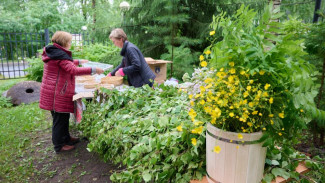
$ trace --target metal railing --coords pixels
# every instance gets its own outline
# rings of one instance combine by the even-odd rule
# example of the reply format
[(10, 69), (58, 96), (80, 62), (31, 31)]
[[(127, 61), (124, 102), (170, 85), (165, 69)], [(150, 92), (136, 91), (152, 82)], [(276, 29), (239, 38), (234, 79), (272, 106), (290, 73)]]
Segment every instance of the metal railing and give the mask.
[[(44, 46), (50, 44), (50, 37), (54, 34), (47, 29), (44, 30), (44, 31), (36, 33), (20, 33), (10, 32), (0, 33), (0, 79), (8, 79), (25, 77), (27, 73), (25, 70), (28, 66), (27, 58), (39, 57), (39, 50), (43, 49)], [(88, 45), (92, 43), (88, 33), (79, 33), (73, 34), (72, 43), (73, 45), (78, 46)]]

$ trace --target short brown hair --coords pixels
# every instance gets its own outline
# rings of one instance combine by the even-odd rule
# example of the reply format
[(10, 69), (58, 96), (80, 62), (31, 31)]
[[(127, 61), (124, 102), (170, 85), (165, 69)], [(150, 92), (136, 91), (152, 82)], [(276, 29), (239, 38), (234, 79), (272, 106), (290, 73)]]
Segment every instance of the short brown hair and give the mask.
[(57, 31), (52, 37), (51, 41), (53, 42), (51, 43), (56, 43), (63, 47), (67, 47), (68, 43), (70, 43), (72, 39), (72, 35), (70, 33), (62, 31)]
[(113, 29), (110, 34), (109, 37), (110, 39), (114, 38), (117, 39), (121, 39), (122, 37), (123, 42), (127, 40), (127, 36), (123, 30), (124, 29), (118, 28), (114, 29)]

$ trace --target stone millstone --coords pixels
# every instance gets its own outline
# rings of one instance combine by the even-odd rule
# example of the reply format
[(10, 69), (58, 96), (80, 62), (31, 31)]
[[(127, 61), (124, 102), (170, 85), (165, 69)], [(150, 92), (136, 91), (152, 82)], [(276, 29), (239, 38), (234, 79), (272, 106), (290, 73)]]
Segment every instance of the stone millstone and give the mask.
[(18, 83), (9, 89), (7, 93), (6, 97), (11, 97), (11, 101), (13, 104), (14, 105), (19, 105), (22, 103), (27, 104), (39, 101), (40, 93), (40, 89), (41, 83), (33, 81), (24, 81), (19, 83)]

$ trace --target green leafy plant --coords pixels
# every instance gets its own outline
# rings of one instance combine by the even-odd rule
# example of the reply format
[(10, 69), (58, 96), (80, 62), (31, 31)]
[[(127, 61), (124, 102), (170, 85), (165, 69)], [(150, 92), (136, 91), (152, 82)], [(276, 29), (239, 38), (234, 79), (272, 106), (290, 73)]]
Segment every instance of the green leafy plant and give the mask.
[[(313, 59), (313, 63), (319, 72), (318, 79), (316, 82), (320, 84), (320, 88), (319, 88), (317, 97), (315, 99), (316, 104), (317, 108), (322, 109), (320, 110), (325, 110), (325, 102), (324, 98), (325, 88), (325, 44), (324, 46), (325, 40), (324, 38), (325, 34), (325, 23), (323, 22), (319, 24), (311, 25), (309, 30), (304, 36), (306, 40), (306, 51), (312, 56), (317, 59)], [(313, 132), (313, 142), (315, 146), (324, 146), (325, 144), (324, 135), (325, 137), (325, 120), (315, 118), (310, 125), (310, 128)]]
[(176, 131), (176, 127), (185, 122), (190, 120), (187, 114), (188, 102), (187, 95), (180, 92), (175, 88), (162, 85), (154, 91), (151, 87), (135, 88), (131, 88), (121, 92), (114, 90), (105, 90), (99, 95), (99, 102), (94, 100), (86, 105), (87, 109), (83, 114), (83, 120), (79, 126), (85, 136), (89, 138), (88, 150), (96, 152), (102, 155), (105, 160), (111, 160), (117, 163), (123, 164), (125, 168), (116, 172), (111, 176), (111, 180), (115, 182), (188, 182), (193, 178), (200, 179), (205, 173), (205, 140), (203, 136), (196, 143), (201, 145), (196, 147), (191, 145), (192, 134), (186, 132), (181, 134)]
[(96, 44), (85, 45), (81, 48), (72, 46), (73, 57), (74, 59), (78, 59), (78, 58), (92, 61), (97, 62), (112, 64), (114, 67), (118, 65), (121, 61), (121, 57), (119, 53), (120, 49), (112, 44), (111, 43), (107, 43), (107, 45), (106, 45), (99, 43), (94, 43)]
[[(272, 13), (272, 7), (268, 6), (258, 26), (256, 26), (252, 23), (256, 14), (255, 12), (247, 7), (242, 6), (233, 17), (226, 17), (225, 13), (213, 18), (213, 22), (211, 26), (213, 30), (210, 34), (212, 36), (212, 44), (205, 50), (204, 55), (200, 55), (201, 66), (206, 66), (209, 62), (209, 66), (216, 69), (215, 74), (210, 80), (207, 76), (201, 87), (200, 93), (194, 97), (200, 99), (194, 101), (197, 107), (208, 107), (209, 99), (216, 102), (215, 107), (211, 106), (213, 111), (218, 108), (222, 109), (218, 115), (208, 119), (208, 121), (222, 119), (218, 124), (235, 120), (239, 125), (225, 126), (221, 124), (221, 128), (228, 131), (238, 132), (243, 130), (242, 126), (250, 126), (255, 128), (243, 132), (252, 132), (261, 130), (265, 128), (265, 135), (270, 136), (272, 140), (285, 138), (293, 138), (296, 132), (307, 123), (310, 121), (310, 116), (318, 111), (313, 102), (317, 89), (313, 81), (313, 66), (307, 63), (302, 57), (306, 54), (303, 50), (302, 44), (302, 40), (292, 40), (292, 34), (283, 32), (281, 23), (271, 21), (280, 15)], [(213, 37), (215, 31), (221, 31), (224, 40), (217, 42)], [(219, 104), (217, 99), (220, 99), (225, 101)], [(252, 126), (244, 122), (251, 122)], [(281, 34), (275, 37), (274, 33)], [(202, 99), (207, 105), (201, 103)], [(199, 73), (204, 76), (205, 72)], [(324, 116), (324, 111), (320, 114)]]
[(4, 108), (11, 107), (12, 106), (11, 99), (6, 97), (0, 96), (0, 108)]
[[(272, 3), (266, 9), (258, 24), (254, 24), (256, 13), (243, 5), (233, 16), (226, 16), (226, 12), (213, 17), (210, 35), (211, 45), (207, 47), (200, 57), (201, 66), (212, 68), (199, 70), (198, 76), (191, 81), (196, 84), (189, 97), (192, 101), (189, 113), (193, 123), (184, 126), (199, 138), (204, 132), (206, 122), (210, 122), (217, 127), (226, 131), (249, 133), (263, 130), (264, 134), (261, 140), (271, 151), (277, 143), (282, 144), (284, 140), (294, 140), (299, 133), (313, 117), (325, 119), (325, 112), (317, 109), (313, 100), (317, 93), (317, 86), (314, 82), (315, 78), (314, 67), (304, 60), (303, 40), (296, 39), (294, 32), (285, 32), (283, 24), (272, 20), (282, 15), (272, 10)], [(270, 176), (273, 178), (277, 175), (288, 177), (285, 171), (272, 167)], [(213, 36), (219, 31), (223, 37), (221, 41)], [(221, 148), (216, 147), (217, 154)], [(237, 138), (242, 138), (240, 133)]]
[(41, 58), (34, 57), (32, 58), (27, 59), (29, 66), (24, 70), (28, 72), (29, 73), (25, 76), (30, 80), (32, 80), (40, 82), (42, 81), (43, 73), (44, 62), (43, 62)]

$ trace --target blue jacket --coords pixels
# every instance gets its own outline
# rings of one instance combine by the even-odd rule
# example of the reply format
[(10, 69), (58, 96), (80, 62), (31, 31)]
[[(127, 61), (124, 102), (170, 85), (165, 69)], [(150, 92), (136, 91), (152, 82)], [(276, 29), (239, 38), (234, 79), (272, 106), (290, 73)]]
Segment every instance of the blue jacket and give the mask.
[(129, 84), (130, 86), (139, 87), (140, 87), (146, 84), (153, 83), (153, 82), (156, 77), (146, 62), (143, 55), (139, 49), (133, 44), (131, 42), (125, 41), (122, 49), (120, 54), (124, 57), (123, 58), (121, 64), (117, 66), (111, 73), (113, 77), (118, 70), (118, 69), (123, 68), (123, 71), (126, 76), (127, 74)]

